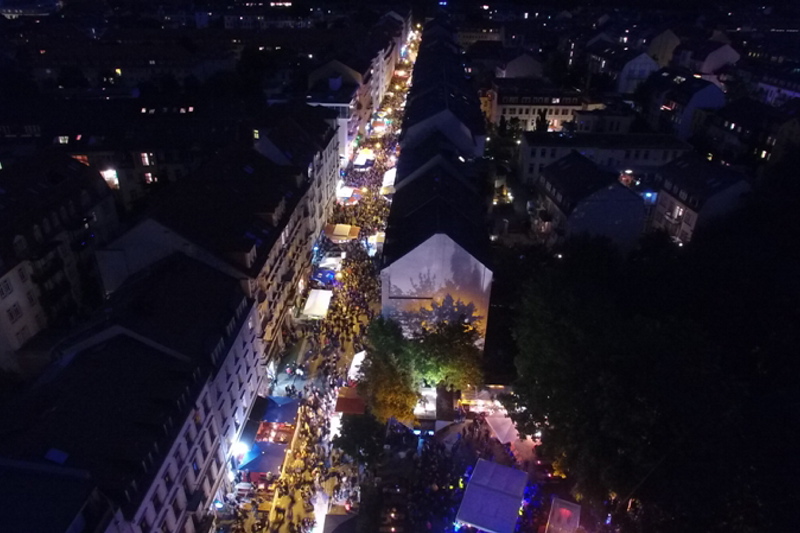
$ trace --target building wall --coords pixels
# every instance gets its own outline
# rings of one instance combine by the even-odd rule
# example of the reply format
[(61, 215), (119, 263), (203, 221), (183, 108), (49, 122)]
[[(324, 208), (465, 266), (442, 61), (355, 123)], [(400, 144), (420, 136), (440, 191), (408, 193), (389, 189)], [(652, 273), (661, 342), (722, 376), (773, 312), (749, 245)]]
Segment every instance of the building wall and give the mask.
[(629, 169), (635, 171), (652, 169), (667, 163), (679, 157), (689, 151), (689, 146), (683, 149), (667, 148), (655, 146), (651, 148), (601, 148), (589, 146), (546, 146), (530, 145), (524, 136), (520, 149), (520, 170), (523, 182), (530, 185), (534, 184), (546, 166), (557, 161), (575, 150), (588, 158), (603, 168), (619, 171)]
[[(153, 531), (177, 531), (196, 532), (195, 523), (210, 513), (214, 500), (232, 492), (232, 482), (228, 474), (233, 445), (241, 435), (250, 410), (265, 379), (263, 368), (260, 364), (263, 347), (257, 331), (258, 318), (255, 305), (251, 300), (243, 299), (217, 348), (222, 359), (216, 374), (202, 389), (197, 397), (191, 414), (184, 422), (139, 507), (128, 521), (120, 512), (105, 531), (109, 533), (149, 533)], [(188, 508), (193, 499), (197, 502), (197, 508)]]
[(652, 39), (648, 48), (648, 53), (658, 64), (660, 68), (668, 66), (672, 60), (673, 54), (676, 47), (680, 44), (680, 40), (672, 30), (666, 30)]
[(0, 307), (2, 311), (0, 318), (0, 368), (12, 370), (17, 369), (17, 363), (12, 356), (12, 352), (18, 350), (32, 337), (47, 326), (46, 314), (40, 303), (39, 290), (32, 278), (32, 268), (29, 261), (25, 260), (20, 262), (5, 272), (0, 279)]
[(444, 319), (458, 319), (461, 314), (473, 317), (481, 336), (485, 335), (493, 273), (445, 234), (436, 234), (381, 271), (382, 290), (382, 316), (398, 320), (409, 333), (417, 328), (421, 321), (438, 321)]

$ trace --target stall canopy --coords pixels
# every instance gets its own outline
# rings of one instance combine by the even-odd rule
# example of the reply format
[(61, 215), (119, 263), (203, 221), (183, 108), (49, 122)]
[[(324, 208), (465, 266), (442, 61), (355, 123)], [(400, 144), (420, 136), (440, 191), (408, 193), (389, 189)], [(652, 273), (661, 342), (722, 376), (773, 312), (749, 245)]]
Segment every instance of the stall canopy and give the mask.
[(394, 186), (396, 178), (397, 171), (396, 167), (390, 169), (384, 173), (382, 184), (380, 191), (381, 195), (385, 195), (383, 196), (394, 194), (395, 190)]
[(269, 398), (269, 404), (263, 416), (263, 420), (267, 422), (286, 424), (294, 424), (297, 417), (297, 413), (299, 408), (299, 401), (294, 399), (283, 396), (273, 396)]
[(485, 419), (499, 441), (504, 444), (519, 440), (519, 436), (514, 423), (511, 419), (506, 416), (487, 416)]
[(490, 533), (512, 533), (516, 526), (527, 480), (527, 473), (483, 459), (479, 459), (468, 484), (456, 517), (456, 521)]
[(333, 242), (339, 244), (351, 241), (357, 239), (360, 231), (360, 227), (346, 224), (326, 224), (324, 231), (325, 236)]
[(245, 459), (245, 461), (239, 468), (239, 470), (246, 470), (252, 473), (268, 474), (267, 473), (279, 474), (284, 460), (286, 456), (287, 444), (280, 444), (268, 442), (257, 442)]
[(366, 407), (364, 399), (360, 396), (355, 388), (351, 387), (341, 387), (339, 391), (335, 408), (335, 413), (350, 414), (364, 414)]
[(358, 379), (360, 370), (363, 363), (366, 357), (366, 351), (360, 351), (362, 352), (355, 353), (352, 360), (349, 368), (347, 376), (348, 380), (355, 381)]
[(332, 291), (328, 290), (312, 289), (307, 300), (304, 308), (302, 314), (305, 318), (318, 319), (322, 319), (326, 317), (332, 296)]

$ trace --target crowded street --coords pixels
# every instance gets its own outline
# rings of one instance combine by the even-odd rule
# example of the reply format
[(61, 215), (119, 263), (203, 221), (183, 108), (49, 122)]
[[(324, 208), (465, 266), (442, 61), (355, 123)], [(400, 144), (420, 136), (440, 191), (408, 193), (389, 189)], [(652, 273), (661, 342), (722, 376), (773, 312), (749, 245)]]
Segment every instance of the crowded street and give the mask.
[[(411, 80), (406, 73), (411, 71), (417, 35), (412, 32), (406, 56), (398, 64), (387, 95), (372, 121), (382, 124), (379, 128), (369, 128), (354, 152), (371, 154), (368, 166), (356, 166), (351, 159), (342, 171), (340, 185), (358, 192), (357, 201), (337, 201), (329, 223), (350, 225), (359, 228), (357, 239), (335, 241), (323, 234), (313, 249), (315, 262), (330, 256), (342, 257), (337, 275), (322, 287), (333, 292), (324, 318), (299, 322), (295, 330), (295, 345), (286, 352), (271, 383), (270, 396), (291, 398), (299, 402), (294, 434), (278, 475), (236, 485), (244, 488), (230, 500), (230, 519), (221, 521), (222, 531), (274, 533), (322, 532), (326, 513), (343, 514), (357, 512), (360, 499), (359, 481), (364, 473), (332, 444), (331, 417), (335, 409), (339, 388), (348, 384), (348, 372), (354, 355), (363, 349), (362, 338), (370, 321), (380, 312), (380, 282), (375, 263), (378, 235), (385, 230), (390, 204), (384, 189), (384, 175), (396, 164), (398, 148), (398, 130), (402, 122), (402, 107)], [(237, 483), (247, 478), (249, 472), (239, 472)]]

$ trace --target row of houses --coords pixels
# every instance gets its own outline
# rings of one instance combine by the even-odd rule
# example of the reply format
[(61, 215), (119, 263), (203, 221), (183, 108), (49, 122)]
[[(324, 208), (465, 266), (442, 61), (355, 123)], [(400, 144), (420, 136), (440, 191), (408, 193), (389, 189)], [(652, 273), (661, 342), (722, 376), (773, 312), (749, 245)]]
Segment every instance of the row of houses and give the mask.
[(603, 235), (625, 250), (632, 249), (646, 230), (664, 230), (678, 245), (689, 242), (697, 228), (736, 208), (751, 186), (747, 176), (730, 168), (711, 162), (697, 154), (690, 145), (669, 135), (649, 134), (609, 135), (582, 134), (566, 137), (555, 134), (527, 133), (523, 137), (520, 153), (523, 177), (539, 198), (531, 212), (533, 233), (546, 243), (554, 244), (568, 237), (584, 234)]
[(465, 79), (460, 50), (455, 41), (453, 29), (443, 19), (434, 19), (425, 25), (413, 74), (413, 84), (407, 99), (400, 143), (401, 148), (381, 264), (382, 313), (400, 322), (407, 333), (412, 333), (423, 325), (442, 321), (472, 323), (484, 339), (493, 277), (486, 219), (491, 195), (489, 175), (482, 162), (486, 134), (477, 96)]
[[(0, 452), (3, 487), (33, 506), (47, 490), (69, 492), (69, 497), (55, 497), (59, 513), (35, 513), (23, 504), (2, 519), (12, 530), (136, 532), (171, 531), (208, 532), (214, 521), (214, 505), (235, 490), (230, 470), (239, 458), (236, 450), (255, 404), (262, 401), (305, 293), (313, 247), (332, 208), (339, 172), (337, 123), (331, 110), (302, 104), (268, 108), (269, 124), (297, 125), (253, 130), (247, 143), (221, 148), (206, 157), (202, 166), (163, 191), (136, 223), (119, 233), (112, 191), (100, 171), (65, 153), (49, 152), (29, 164), (21, 162), (0, 171), (4, 199), (3, 220), (3, 367), (33, 374), (43, 366), (47, 368), (29, 392), (13, 400)], [(73, 318), (92, 288), (101, 288), (104, 303), (95, 314), (86, 303), (86, 319), (68, 329), (69, 335), (43, 335), (59, 317)], [(24, 478), (30, 481), (14, 486), (5, 483)]]

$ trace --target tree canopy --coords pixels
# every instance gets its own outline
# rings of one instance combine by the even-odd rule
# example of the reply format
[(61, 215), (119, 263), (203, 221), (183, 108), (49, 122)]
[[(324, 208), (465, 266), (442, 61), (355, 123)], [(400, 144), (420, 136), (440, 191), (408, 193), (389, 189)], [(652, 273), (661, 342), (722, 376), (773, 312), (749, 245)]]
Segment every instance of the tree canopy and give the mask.
[(381, 422), (394, 418), (403, 422), (410, 422), (414, 420), (413, 410), (418, 400), (418, 389), (424, 385), (431, 386), (444, 385), (462, 388), (468, 385), (475, 386), (482, 382), (481, 353), (477, 347), (478, 333), (473, 324), (457, 321), (445, 321), (432, 324), (422, 329), (413, 338), (404, 338), (400, 326), (395, 322), (379, 317), (369, 327), (366, 338), (367, 356), (362, 367), (359, 388), (370, 409)]
[[(543, 432), (543, 452), (572, 481), (576, 497), (599, 508), (611, 501), (623, 531), (691, 532), (788, 530), (787, 510), (796, 508), (800, 501), (788, 471), (797, 472), (799, 462), (786, 436), (800, 433), (800, 399), (792, 377), (799, 373), (797, 358), (800, 286), (795, 275), (800, 267), (800, 222), (794, 214), (800, 209), (800, 195), (795, 181), (769, 186), (750, 199), (743, 211), (697, 235), (691, 246), (677, 248), (663, 235), (649, 235), (635, 252), (625, 259), (603, 240), (575, 240), (540, 266), (526, 288), (516, 329), (518, 381), (507, 404), (522, 433)], [(636, 499), (635, 513), (624, 513), (629, 498)]]
[(381, 423), (369, 412), (361, 415), (347, 414), (342, 416), (340, 435), (333, 439), (333, 444), (358, 462), (367, 466), (373, 466), (379, 462), (383, 448), (385, 426)]

